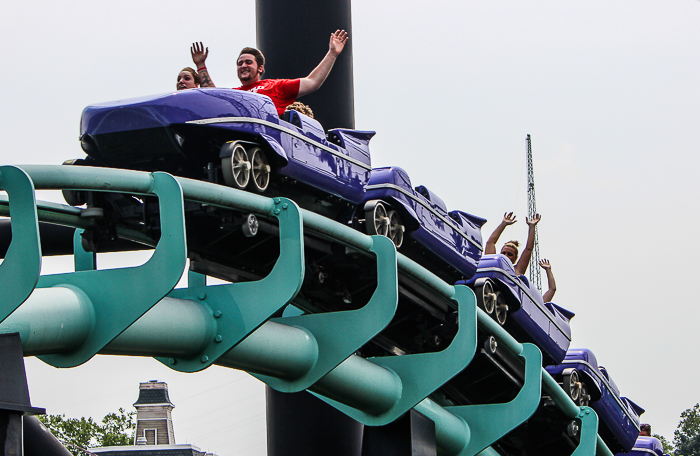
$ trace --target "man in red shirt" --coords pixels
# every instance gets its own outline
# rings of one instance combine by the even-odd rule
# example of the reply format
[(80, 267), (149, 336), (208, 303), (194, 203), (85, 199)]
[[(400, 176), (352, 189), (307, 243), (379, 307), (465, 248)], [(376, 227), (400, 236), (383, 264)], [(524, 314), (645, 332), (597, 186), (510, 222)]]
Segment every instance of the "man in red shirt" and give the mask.
[[(290, 79), (261, 79), (264, 72), (265, 59), (262, 53), (254, 48), (246, 47), (240, 52), (237, 63), (237, 75), (242, 85), (234, 89), (253, 92), (265, 95), (271, 98), (280, 116), (285, 112), (285, 108), (298, 98), (319, 89), (330, 72), (337, 57), (342, 51), (349, 37), (346, 31), (338, 30), (330, 35), (329, 51), (315, 69), (306, 78)], [(201, 66), (205, 71), (204, 62), (206, 55), (203, 51), (196, 56), (200, 58), (201, 62), (196, 59), (193, 50), (193, 59), (198, 66), (198, 72)], [(209, 84), (202, 80), (201, 87), (216, 87), (209, 78)]]

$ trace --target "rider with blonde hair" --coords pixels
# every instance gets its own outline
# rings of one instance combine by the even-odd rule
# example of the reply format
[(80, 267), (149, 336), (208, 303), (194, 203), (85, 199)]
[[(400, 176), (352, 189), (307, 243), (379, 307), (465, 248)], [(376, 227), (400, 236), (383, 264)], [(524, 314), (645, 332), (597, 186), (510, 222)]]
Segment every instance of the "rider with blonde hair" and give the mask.
[[(526, 246), (518, 260), (518, 253), (519, 241), (507, 241), (502, 248), (500, 253), (509, 258), (513, 264), (516, 275), (523, 275), (526, 271), (534, 248), (535, 236), (535, 227), (542, 217), (536, 213), (532, 220), (525, 218), (528, 225), (528, 236)], [(496, 228), (489, 238), (485, 247), (484, 254), (496, 254), (496, 243), (507, 226), (511, 225), (517, 222), (513, 212), (505, 213), (502, 221)]]

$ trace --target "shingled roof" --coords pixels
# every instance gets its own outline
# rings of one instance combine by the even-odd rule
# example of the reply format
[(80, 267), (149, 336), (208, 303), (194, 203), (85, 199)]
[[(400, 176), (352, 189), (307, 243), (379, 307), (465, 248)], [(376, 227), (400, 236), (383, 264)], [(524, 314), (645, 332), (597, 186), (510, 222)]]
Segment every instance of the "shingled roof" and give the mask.
[[(141, 388), (139, 392), (139, 396), (137, 401), (134, 406), (140, 405), (159, 404), (172, 404), (169, 398), (167, 387), (163, 382), (164, 386), (159, 388)], [(155, 384), (160, 383), (155, 381), (148, 382)]]

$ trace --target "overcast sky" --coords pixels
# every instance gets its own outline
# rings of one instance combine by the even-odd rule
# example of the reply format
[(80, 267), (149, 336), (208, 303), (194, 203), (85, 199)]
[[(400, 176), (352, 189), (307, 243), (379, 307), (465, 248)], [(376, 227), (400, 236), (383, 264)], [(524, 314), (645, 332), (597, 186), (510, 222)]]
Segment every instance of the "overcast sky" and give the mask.
[[(671, 438), (681, 412), (700, 401), (694, 379), (699, 378), (697, 274), (689, 264), (700, 256), (698, 199), (700, 96), (700, 3), (696, 0), (592, 0), (584, 1), (538, 0), (383, 1), (355, 0), (352, 7), (356, 127), (378, 132), (371, 144), (373, 166), (397, 165), (406, 169), (415, 185), (424, 184), (443, 198), (450, 209), (460, 209), (486, 218), (485, 239), (507, 211), (515, 211), (519, 220), (502, 238), (526, 240), (525, 136), (532, 135), (538, 208), (542, 215), (539, 234), (541, 256), (551, 259), (558, 287), (554, 302), (577, 313), (572, 323), (573, 346), (591, 348), (625, 394), (648, 411), (642, 417), (655, 431)], [(189, 43), (202, 40), (211, 50), (207, 65), (218, 87), (236, 87), (235, 58), (242, 47), (255, 44), (254, 1), (210, 1), (205, 4), (181, 1), (61, 2), (29, 0), (7, 4), (0, 18), (0, 40), (8, 81), (0, 89), (0, 164), (56, 164), (82, 155), (78, 142), (80, 112), (88, 104), (173, 90), (178, 70), (190, 64)], [(99, 357), (78, 368), (58, 371), (30, 358), (26, 360), (33, 403), (53, 413), (100, 418), (119, 407), (130, 407), (137, 397), (138, 382), (153, 379), (169, 382), (178, 442), (190, 442), (220, 455), (265, 455), (263, 387), (248, 375), (218, 367), (198, 374), (181, 375), (152, 360)], [(217, 430), (204, 425), (212, 418), (221, 424)]]

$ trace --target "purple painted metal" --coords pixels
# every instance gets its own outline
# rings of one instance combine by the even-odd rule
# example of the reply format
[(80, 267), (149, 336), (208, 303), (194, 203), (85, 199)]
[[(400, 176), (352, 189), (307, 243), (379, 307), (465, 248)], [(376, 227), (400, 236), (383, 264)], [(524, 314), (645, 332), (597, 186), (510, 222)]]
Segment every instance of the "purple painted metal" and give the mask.
[(228, 89), (190, 89), (171, 93), (91, 105), (84, 110), (81, 121), (81, 143), (89, 158), (85, 164), (153, 171), (159, 170), (186, 177), (212, 180), (206, 170), (216, 166), (227, 154), (220, 149), (224, 143), (237, 140), (259, 144), (267, 154), (274, 173), (309, 186), (354, 204), (361, 202), (371, 171), (369, 141), (375, 132), (338, 129), (330, 130), (328, 140), (322, 127), (316, 120), (291, 110), (286, 120), (280, 119), (270, 99), (263, 95)]
[(432, 271), (451, 283), (462, 278), (469, 278), (474, 274), (483, 250), (481, 231), (481, 227), (487, 220), (458, 210), (448, 212), (444, 201), (424, 186), (413, 188), (408, 174), (399, 167), (374, 168), (362, 203), (368, 203), (379, 200), (398, 211), (407, 232), (401, 252), (422, 264), (425, 254), (431, 254), (439, 258), (443, 264), (442, 269), (446, 269), (445, 262), (457, 272)]
[(573, 348), (568, 350), (565, 358), (560, 364), (553, 366), (547, 366), (546, 369), (555, 379), (560, 380), (565, 369), (574, 368), (578, 370), (581, 375), (581, 381), (585, 382), (591, 396), (591, 406), (597, 413), (601, 421), (601, 428), (599, 432), (611, 450), (627, 452), (632, 449), (638, 436), (640, 428), (640, 416), (645, 410), (629, 399), (620, 395), (620, 391), (605, 367), (599, 366), (595, 356), (590, 349)]
[(508, 258), (500, 254), (482, 256), (475, 275), (467, 284), (472, 287), (479, 285), (486, 279), (490, 279), (493, 283), (496, 290), (506, 294), (506, 300), (509, 309), (508, 314), (510, 321), (506, 319), (506, 327), (520, 342), (534, 342), (553, 363), (561, 362), (565, 356), (571, 340), (570, 320), (575, 314), (553, 303), (544, 303), (541, 294), (535, 287), (530, 285), (525, 276), (516, 276), (512, 263)]

